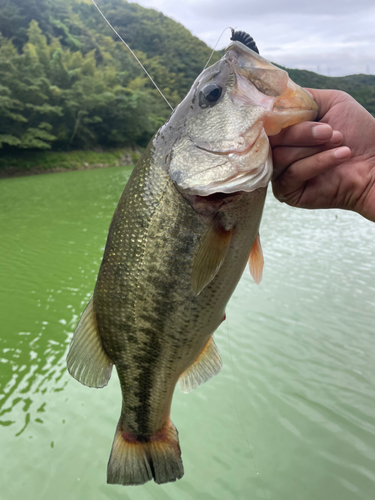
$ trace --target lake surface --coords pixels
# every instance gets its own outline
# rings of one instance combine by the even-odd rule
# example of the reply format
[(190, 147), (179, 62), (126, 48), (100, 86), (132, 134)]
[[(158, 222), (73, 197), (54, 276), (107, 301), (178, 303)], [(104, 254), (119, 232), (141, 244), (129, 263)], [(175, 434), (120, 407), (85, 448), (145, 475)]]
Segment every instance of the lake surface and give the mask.
[(216, 332), (216, 341), (222, 355), (224, 367), (218, 376), (186, 396), (176, 390), (172, 408), (172, 419), (179, 431), (185, 475), (181, 481), (161, 486), (150, 483), (136, 488), (106, 485), (106, 467), (122, 402), (116, 373), (106, 388), (98, 390), (85, 388), (68, 375), (65, 362), (68, 345), (78, 319), (92, 292), (106, 239), (108, 225), (130, 170), (113, 168), (0, 180), (0, 461), (1, 475), (0, 498), (6, 500), (110, 500), (114, 499), (229, 500), (247, 499), (298, 500), (373, 500), (375, 496), (375, 341), (374, 323), (375, 301), (375, 225), (355, 214), (337, 211), (307, 211), (289, 208), (268, 197), (261, 230), (265, 264), (263, 282), (257, 287), (246, 270), (227, 308), (227, 319)]

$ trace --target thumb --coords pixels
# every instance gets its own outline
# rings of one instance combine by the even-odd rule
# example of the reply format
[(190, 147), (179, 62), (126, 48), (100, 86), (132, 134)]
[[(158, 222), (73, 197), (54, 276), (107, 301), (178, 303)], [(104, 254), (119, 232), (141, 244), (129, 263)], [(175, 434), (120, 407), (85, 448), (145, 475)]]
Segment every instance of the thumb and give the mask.
[(318, 115), (316, 119), (318, 121), (322, 119), (325, 115), (334, 105), (347, 101), (351, 100), (350, 96), (344, 92), (335, 90), (325, 90), (309, 88), (304, 89), (311, 95), (318, 106)]

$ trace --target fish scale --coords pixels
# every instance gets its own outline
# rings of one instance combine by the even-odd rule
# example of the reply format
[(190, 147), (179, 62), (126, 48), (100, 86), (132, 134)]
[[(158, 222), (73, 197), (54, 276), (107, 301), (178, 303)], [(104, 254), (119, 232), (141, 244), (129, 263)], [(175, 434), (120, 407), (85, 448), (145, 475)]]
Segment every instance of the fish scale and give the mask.
[[(166, 358), (175, 359), (178, 349), (176, 341), (181, 334), (175, 326), (182, 315), (186, 298), (181, 287), (181, 274), (189, 272), (186, 256), (204, 225), (197, 220), (187, 221), (188, 202), (180, 200), (174, 187), (163, 171), (159, 168), (158, 183), (153, 182), (155, 171), (151, 162), (146, 162), (130, 182), (121, 199), (109, 232), (108, 243), (104, 256), (95, 291), (95, 297), (104, 297), (95, 302), (95, 310), (100, 331), (110, 332), (109, 339), (104, 332), (102, 337), (105, 350), (118, 368), (124, 399), (123, 426), (138, 435), (150, 435), (160, 429), (160, 408), (160, 394), (173, 391), (174, 383), (172, 389), (166, 390), (166, 383), (158, 373), (165, 374)], [(121, 312), (113, 310), (111, 296), (101, 290), (112, 289)], [(127, 329), (117, 327), (114, 318), (127, 316)], [(163, 356), (159, 356), (161, 336), (169, 341), (164, 346)], [(181, 221), (186, 224), (185, 237), (175, 238), (180, 232)], [(134, 195), (138, 197), (141, 189), (143, 203), (134, 203)], [(165, 247), (168, 241), (178, 241), (178, 248), (172, 247)], [(122, 213), (131, 213), (127, 224), (123, 221)], [(135, 410), (126, 411), (128, 402)], [(152, 385), (153, 380), (157, 381), (156, 388)], [(129, 271), (134, 277), (129, 281)], [(142, 225), (138, 224), (137, 220), (142, 220)], [(157, 422), (154, 426), (151, 417)], [(114, 274), (113, 269), (120, 269)], [(142, 380), (137, 376), (142, 373)], [(165, 251), (160, 252), (161, 245)]]
[[(266, 189), (244, 195), (226, 206), (222, 216), (222, 224), (228, 228), (236, 227), (236, 234), (228, 251), (228, 258), (213, 281), (197, 298), (191, 287), (191, 279), (194, 256), (201, 240), (209, 226), (185, 198), (181, 196), (161, 165), (160, 158), (149, 155), (151, 159), (136, 170), (121, 198), (109, 231), (108, 241), (93, 297), (104, 297), (94, 302), (98, 325), (102, 335), (104, 348), (118, 369), (124, 403), (121, 419), (122, 428), (139, 436), (149, 436), (155, 434), (163, 425), (170, 411), (171, 400), (177, 379), (195, 360), (222, 319), (225, 306), (242, 272), (258, 231)], [(114, 319), (125, 315), (129, 317), (126, 330), (116, 325)], [(115, 293), (119, 311), (113, 309), (111, 295), (100, 292), (109, 288)], [(134, 203), (133, 195), (138, 197), (141, 189), (144, 203)], [(128, 224), (124, 224), (123, 215), (130, 212), (133, 218), (128, 217)], [(128, 280), (130, 266), (133, 278)], [(124, 234), (129, 234), (132, 247)], [(152, 182), (155, 177), (159, 179), (158, 183)], [(143, 221), (141, 226), (137, 224), (138, 219)], [(113, 274), (113, 269), (122, 271)]]

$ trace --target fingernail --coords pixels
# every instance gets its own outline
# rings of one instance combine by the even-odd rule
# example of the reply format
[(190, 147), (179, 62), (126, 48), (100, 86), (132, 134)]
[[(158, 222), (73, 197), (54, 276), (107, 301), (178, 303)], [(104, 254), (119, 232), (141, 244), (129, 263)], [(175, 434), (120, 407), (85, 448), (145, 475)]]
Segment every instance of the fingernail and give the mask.
[(313, 135), (316, 139), (321, 140), (325, 140), (329, 139), (332, 135), (332, 130), (330, 126), (326, 124), (319, 124), (313, 127)]
[(341, 142), (343, 138), (341, 132), (337, 131), (333, 131), (333, 133), (331, 139), (331, 143), (336, 144), (334, 143), (339, 143)]
[(346, 147), (344, 147), (337, 149), (334, 153), (337, 159), (344, 159), (349, 157), (351, 155), (351, 151), (350, 148)]

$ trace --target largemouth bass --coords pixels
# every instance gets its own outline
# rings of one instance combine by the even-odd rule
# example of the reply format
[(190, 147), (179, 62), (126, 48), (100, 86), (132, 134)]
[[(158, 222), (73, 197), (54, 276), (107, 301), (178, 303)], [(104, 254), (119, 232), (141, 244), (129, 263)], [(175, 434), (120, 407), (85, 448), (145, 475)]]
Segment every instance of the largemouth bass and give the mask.
[(258, 54), (245, 36), (240, 35), (228, 46), (222, 59), (201, 73), (186, 97), (155, 136), (134, 169), (113, 216), (103, 258), (93, 296), (83, 314), (75, 332), (67, 359), (69, 372), (80, 382), (91, 387), (103, 387), (108, 383), (113, 365), (117, 368), (122, 394), (122, 408), (108, 465), (108, 483), (130, 485), (142, 484), (152, 479), (159, 484), (174, 481), (184, 474), (177, 431), (170, 419), (172, 397), (177, 381), (183, 392), (189, 392), (217, 374), (221, 368), (221, 359), (212, 335), (225, 317), (225, 308), (249, 259), (251, 272), (256, 282), (260, 281), (263, 263), (258, 232), (268, 183), (272, 173), (272, 163), (267, 135), (277, 134), (283, 127), (316, 117), (317, 108), (310, 96), (291, 81), (285, 71), (274, 66)]

